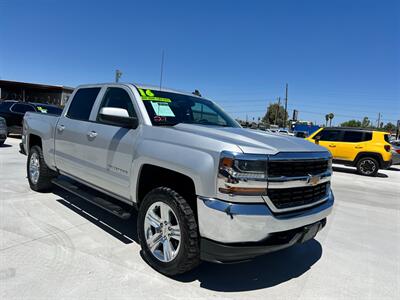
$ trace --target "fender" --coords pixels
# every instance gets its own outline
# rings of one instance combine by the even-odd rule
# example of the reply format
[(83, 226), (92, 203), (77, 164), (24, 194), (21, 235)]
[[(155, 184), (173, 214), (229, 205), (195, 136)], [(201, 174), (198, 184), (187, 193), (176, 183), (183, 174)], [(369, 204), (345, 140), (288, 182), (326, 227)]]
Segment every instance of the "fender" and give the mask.
[[(219, 153), (209, 153), (200, 150), (187, 147), (180, 145), (151, 140), (145, 140), (138, 145), (136, 154), (131, 167), (131, 190), (132, 200), (136, 202), (141, 169), (145, 164), (149, 164), (171, 170), (185, 175), (193, 180), (195, 187), (196, 195), (211, 196), (215, 194), (217, 170), (215, 163), (219, 161)], [(215, 187), (213, 190), (208, 187)]]

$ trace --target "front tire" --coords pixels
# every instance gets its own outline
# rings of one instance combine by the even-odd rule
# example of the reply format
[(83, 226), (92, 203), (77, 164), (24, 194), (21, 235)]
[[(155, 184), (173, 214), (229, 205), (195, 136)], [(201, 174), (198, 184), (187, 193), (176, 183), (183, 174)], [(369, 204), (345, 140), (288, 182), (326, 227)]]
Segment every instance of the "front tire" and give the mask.
[(155, 269), (161, 273), (169, 276), (184, 273), (196, 267), (200, 261), (200, 255), (197, 223), (193, 211), (185, 199), (172, 189), (165, 187), (159, 187), (149, 192), (145, 197), (140, 207), (138, 217), (138, 236), (145, 260)]
[(379, 168), (379, 164), (378, 163), (374, 158), (368, 157), (363, 157), (365, 158), (361, 158), (357, 163), (357, 170), (359, 174), (366, 176), (376, 176), (378, 172)]
[(56, 172), (48, 168), (44, 160), (42, 150), (39, 146), (33, 146), (30, 150), (28, 155), (27, 164), (27, 175), (29, 183), (31, 189), (38, 192), (42, 192), (50, 190), (52, 186), (51, 180), (56, 176)]

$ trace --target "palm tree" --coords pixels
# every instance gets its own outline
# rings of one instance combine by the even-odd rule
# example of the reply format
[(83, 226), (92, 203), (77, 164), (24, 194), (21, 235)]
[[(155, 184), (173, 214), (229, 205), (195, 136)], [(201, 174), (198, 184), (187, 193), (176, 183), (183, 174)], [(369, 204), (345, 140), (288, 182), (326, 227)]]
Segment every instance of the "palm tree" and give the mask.
[(333, 113), (329, 113), (328, 117), (329, 116), (330, 125), (329, 125), (331, 128), (332, 120), (334, 118), (334, 114)]
[(327, 114), (325, 115), (326, 125), (325, 126), (327, 127), (329, 119), (329, 114)]

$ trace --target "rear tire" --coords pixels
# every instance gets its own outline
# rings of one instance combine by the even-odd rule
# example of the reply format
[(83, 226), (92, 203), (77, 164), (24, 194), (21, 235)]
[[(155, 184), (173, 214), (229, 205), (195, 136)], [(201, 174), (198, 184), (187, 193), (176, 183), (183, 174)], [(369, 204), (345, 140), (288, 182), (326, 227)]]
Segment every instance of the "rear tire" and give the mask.
[(376, 176), (379, 170), (379, 164), (376, 159), (369, 157), (363, 157), (365, 158), (361, 158), (357, 163), (357, 170), (359, 174), (366, 176)]
[[(138, 221), (138, 235), (144, 259), (155, 269), (161, 273), (170, 276), (184, 273), (196, 267), (200, 262), (200, 257), (198, 229), (195, 217), (193, 211), (185, 199), (172, 189), (165, 187), (159, 187), (149, 192), (145, 197), (139, 208)], [(165, 216), (169, 216), (167, 218), (163, 217), (163, 211)]]
[(38, 146), (33, 146), (30, 150), (28, 155), (27, 164), (27, 175), (30, 187), (33, 190), (39, 192), (49, 191), (52, 187), (52, 183), (51, 180), (58, 174), (49, 168), (46, 164), (43, 157), (42, 149)]

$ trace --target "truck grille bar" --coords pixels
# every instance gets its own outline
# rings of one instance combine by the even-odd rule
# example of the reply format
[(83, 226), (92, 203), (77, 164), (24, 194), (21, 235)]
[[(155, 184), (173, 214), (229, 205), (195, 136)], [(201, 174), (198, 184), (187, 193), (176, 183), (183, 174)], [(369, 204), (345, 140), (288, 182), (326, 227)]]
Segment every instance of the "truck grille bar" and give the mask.
[(309, 205), (318, 202), (327, 196), (329, 191), (329, 181), (315, 186), (300, 187), (296, 188), (276, 189), (267, 189), (267, 195), (277, 209), (284, 209), (307, 205)]

